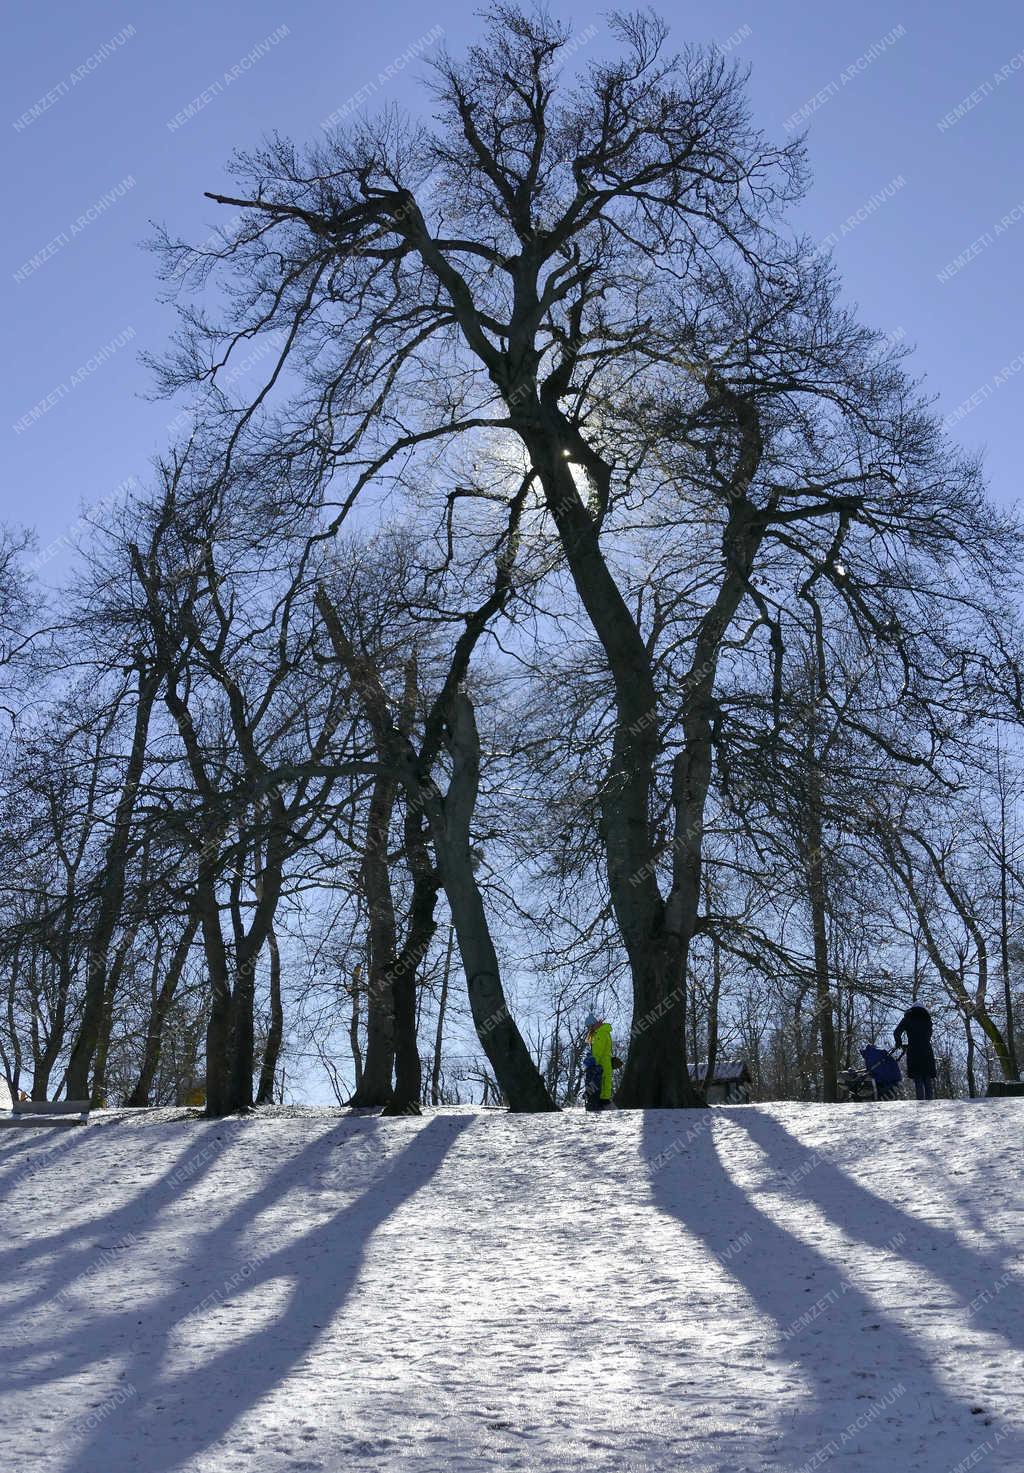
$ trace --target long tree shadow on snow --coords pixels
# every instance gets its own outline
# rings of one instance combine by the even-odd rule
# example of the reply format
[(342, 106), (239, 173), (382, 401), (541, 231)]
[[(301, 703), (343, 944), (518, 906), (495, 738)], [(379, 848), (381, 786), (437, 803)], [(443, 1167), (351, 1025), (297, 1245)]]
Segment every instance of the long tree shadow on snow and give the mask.
[(17, 1131), (4, 1129), (0, 1134), (0, 1188), (5, 1190), (5, 1183), (18, 1181), (23, 1175), (32, 1176), (39, 1167), (31, 1164), (57, 1158), (85, 1142), (89, 1128), (77, 1126), (58, 1127), (55, 1140), (48, 1127), (36, 1125), (20, 1127)]
[[(86, 1441), (71, 1454), (65, 1473), (138, 1473), (175, 1473), (183, 1464), (214, 1447), (240, 1418), (271, 1394), (314, 1347), (343, 1306), (357, 1280), (365, 1249), (374, 1232), (407, 1200), (427, 1184), (470, 1119), (443, 1117), (428, 1122), (387, 1166), (385, 1174), (328, 1221), (249, 1264), (252, 1270), (228, 1297), (238, 1301), (276, 1280), (291, 1281), (282, 1312), (244, 1333), (226, 1332), (224, 1348), (200, 1355), (193, 1367), (177, 1373), (166, 1366), (174, 1329), (197, 1311), (196, 1281), (222, 1287), (247, 1259), (240, 1241), (243, 1230), (257, 1222), (261, 1213), (297, 1186), (333, 1147), (365, 1137), (378, 1123), (371, 1118), (354, 1131), (350, 1120), (314, 1140), (270, 1177), (261, 1189), (200, 1238), (189, 1259), (173, 1275), (188, 1281), (146, 1307), (146, 1332), (125, 1368), (123, 1383), (131, 1397), (93, 1427)], [(342, 1425), (345, 1409), (316, 1396), (302, 1410), (326, 1417), (332, 1426)], [(82, 1331), (94, 1351), (103, 1329), (90, 1322)]]
[[(765, 1359), (790, 1363), (810, 1389), (793, 1418), (782, 1405), (771, 1445), (750, 1449), (765, 1469), (818, 1467), (837, 1452), (870, 1454), (870, 1466), (948, 1469), (998, 1436), (1005, 1451), (1017, 1446), (1012, 1435), (971, 1415), (969, 1404), (951, 1393), (936, 1377), (928, 1349), (845, 1274), (843, 1263), (827, 1256), (779, 1224), (732, 1179), (715, 1140), (726, 1120), (715, 1120), (710, 1129), (688, 1132), (684, 1148), (657, 1165), (666, 1142), (661, 1112), (648, 1112), (644, 1125), (645, 1147), (653, 1165), (650, 1186), (655, 1206), (678, 1220), (717, 1261), (715, 1267), (737, 1279), (776, 1342), (765, 1349)], [(792, 1154), (780, 1154), (780, 1138), (766, 1131), (767, 1149), (783, 1170), (792, 1170)], [(728, 1123), (757, 1113), (755, 1109), (730, 1112)]]
[[(211, 1169), (228, 1143), (212, 1123), (207, 1127), (209, 1138), (199, 1143), (189, 1138), (163, 1173), (114, 1209), (107, 1208), (102, 1179), (96, 1180), (92, 1217), (47, 1234), (33, 1232), (0, 1250), (0, 1281), (16, 1279), (39, 1261), (49, 1264), (36, 1288), (10, 1305), (10, 1317), (15, 1323), (36, 1308), (66, 1297), (92, 1269), (97, 1260), (97, 1237), (107, 1245), (131, 1237), (142, 1241), (159, 1216), (176, 1205)], [(40, 1373), (23, 1379), (56, 1379), (75, 1372), (90, 1361), (89, 1347), (71, 1342), (14, 1331), (20, 1362), (45, 1352), (48, 1368), (44, 1378)], [(90, 1141), (84, 1129), (63, 1147), (55, 1146), (32, 1162), (30, 1171), (0, 1174), (0, 1186), (10, 1193), (12, 1205), (19, 1207), (17, 1190), (49, 1170), (61, 1168), (71, 1150), (87, 1153)], [(31, 1219), (24, 1208), (26, 1225), (31, 1229)], [(155, 1132), (169, 1127), (148, 1127)]]
[[(787, 1178), (787, 1186), (852, 1237), (875, 1249), (898, 1253), (901, 1258), (941, 1280), (977, 1327), (1002, 1337), (1013, 1347), (1024, 1352), (1024, 1289), (1019, 1278), (1010, 1276), (1008, 1263), (985, 1249), (968, 1246), (955, 1231), (909, 1213), (877, 1193), (868, 1190), (829, 1160), (818, 1157), (806, 1172)], [(778, 1161), (805, 1148), (774, 1116), (756, 1109), (737, 1110), (729, 1122), (744, 1128), (769, 1159)]]

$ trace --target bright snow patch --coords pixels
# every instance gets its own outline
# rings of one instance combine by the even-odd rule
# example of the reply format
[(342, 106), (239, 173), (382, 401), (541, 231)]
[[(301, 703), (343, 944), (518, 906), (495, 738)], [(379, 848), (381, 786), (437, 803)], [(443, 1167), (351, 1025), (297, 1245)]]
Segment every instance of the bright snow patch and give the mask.
[(1024, 1291), (1020, 1145), (1024, 1100), (829, 1107), (782, 1105), (671, 1112), (523, 1117), (456, 1109), (390, 1121), (326, 1111), (269, 1112), (247, 1122), (98, 1115), (87, 1128), (6, 1131), (0, 1139), (0, 1323), (3, 1327), (0, 1436), (4, 1467), (41, 1473), (112, 1473), (454, 1470), (672, 1470), (679, 1473), (948, 1473), (1024, 1471)]

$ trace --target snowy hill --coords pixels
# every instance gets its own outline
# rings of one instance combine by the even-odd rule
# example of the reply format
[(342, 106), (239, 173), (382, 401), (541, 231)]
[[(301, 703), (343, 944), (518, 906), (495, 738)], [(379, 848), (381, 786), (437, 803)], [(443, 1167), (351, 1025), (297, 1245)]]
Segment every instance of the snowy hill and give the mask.
[(782, 1105), (681, 1112), (521, 1117), (452, 1109), (391, 1121), (327, 1111), (272, 1112), (244, 1122), (100, 1114), (86, 1129), (6, 1131), (0, 1139), (0, 1317), (4, 1345), (0, 1429), (4, 1467), (36, 1473), (334, 1470), (677, 1470), (681, 1473), (833, 1473), (1024, 1471), (1024, 1302), (1021, 1146), (1024, 1100), (830, 1107)]

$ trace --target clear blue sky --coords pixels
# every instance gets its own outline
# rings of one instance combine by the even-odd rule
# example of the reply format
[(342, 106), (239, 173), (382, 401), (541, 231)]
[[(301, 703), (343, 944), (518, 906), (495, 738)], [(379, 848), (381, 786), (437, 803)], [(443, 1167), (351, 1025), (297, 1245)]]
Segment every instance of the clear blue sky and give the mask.
[[(480, 26), (468, 4), (391, 0), (355, 7), (308, 0), (253, 0), (244, 6), (60, 0), (53, 5), (12, 7), (5, 18), (2, 97), (8, 225), (0, 248), (6, 346), (2, 364), (3, 517), (36, 526), (44, 545), (67, 534), (83, 505), (101, 502), (129, 477), (145, 475), (150, 456), (164, 444), (173, 408), (144, 401), (148, 378), (138, 352), (162, 347), (173, 324), (172, 309), (157, 303), (154, 260), (138, 247), (155, 219), (196, 238), (208, 233), (218, 214), (202, 192), (226, 184), (224, 164), (234, 147), (252, 145), (272, 129), (301, 140), (316, 135), (321, 120), (366, 88), (371, 108), (385, 101), (423, 107), (415, 62), (380, 83), (379, 74), (440, 28), (457, 51)], [(833, 237), (849, 295), (869, 322), (919, 345), (915, 361), (948, 415), (977, 395), (956, 431), (967, 445), (986, 447), (993, 493), (1002, 503), (1016, 500), (1019, 424), (1024, 403), (1024, 336), (1020, 284), (1024, 237), (1024, 20), (1018, 0), (989, 0), (966, 9), (950, 0), (821, 5), (802, 0), (661, 6), (678, 40), (716, 41), (752, 68), (751, 93), (757, 121), (776, 137), (787, 136), (786, 122), (805, 109), (815, 183), (801, 219), (816, 240)], [(555, 0), (550, 8), (589, 37), (578, 55), (598, 54), (611, 43), (601, 10)], [(59, 580), (69, 553), (53, 557), (45, 576)], [(938, 280), (958, 254), (975, 253)]]

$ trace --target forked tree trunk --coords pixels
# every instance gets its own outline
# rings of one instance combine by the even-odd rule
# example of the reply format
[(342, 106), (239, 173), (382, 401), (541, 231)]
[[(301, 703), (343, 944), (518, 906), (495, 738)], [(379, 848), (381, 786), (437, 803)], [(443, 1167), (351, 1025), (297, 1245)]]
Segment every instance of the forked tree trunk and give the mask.
[[(558, 402), (561, 386), (553, 375), (526, 411), (516, 409), (510, 395), (505, 399), (543, 485), (547, 506), (558, 532), (574, 584), (603, 649), (614, 685), (616, 718), (611, 759), (601, 798), (601, 824), (612, 905), (630, 965), (633, 987), (633, 1015), (628, 1056), (616, 1098), (625, 1107), (694, 1107), (704, 1103), (687, 1070), (685, 986), (688, 955), (699, 913), (704, 815), (711, 773), (714, 690), (721, 641), (749, 587), (749, 573), (765, 530), (766, 516), (745, 499), (763, 450), (754, 406), (719, 383), (713, 389), (740, 429), (738, 455), (723, 533), (724, 572), (716, 598), (701, 620), (694, 646), (682, 714), (683, 748), (673, 763), (672, 793), (674, 820), (669, 896), (663, 900), (657, 877), (660, 857), (653, 843), (649, 814), (661, 741), (659, 734), (662, 711), (649, 647), (607, 563), (600, 542), (600, 513), (611, 495), (612, 469), (566, 418)], [(594, 506), (584, 504), (568, 461), (576, 455), (590, 483)]]
[(250, 1110), (254, 1103), (255, 1045), (255, 988), (258, 963), (272, 927), (282, 881), (281, 869), (269, 856), (259, 875), (255, 911), (248, 931), (241, 946), (237, 947), (234, 986), (231, 1005), (230, 1060), (229, 1076), (230, 1086), (228, 1113)]

